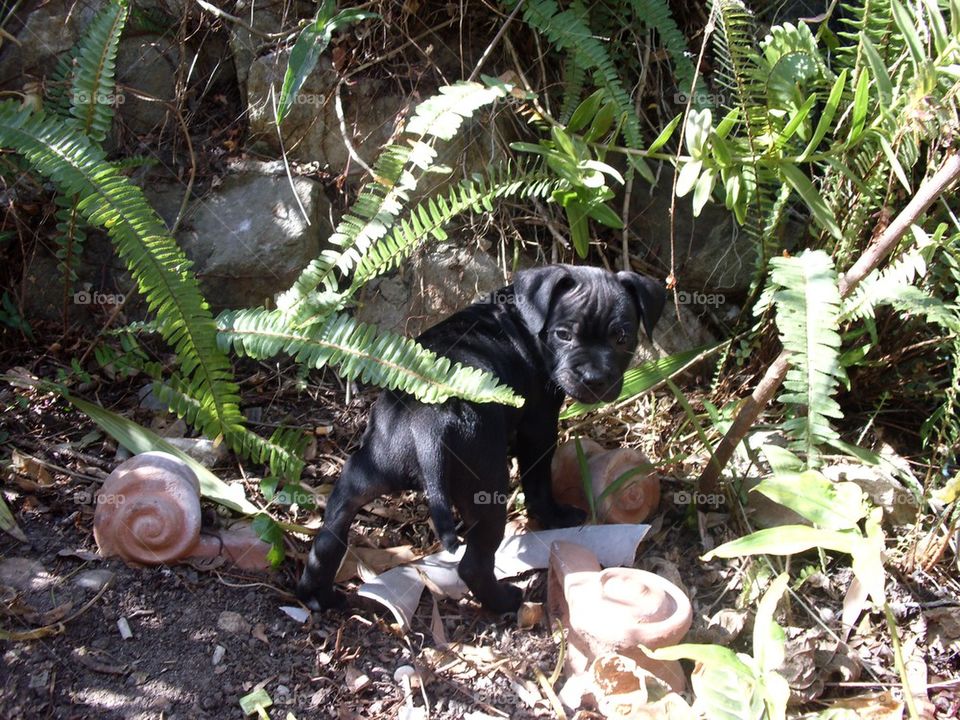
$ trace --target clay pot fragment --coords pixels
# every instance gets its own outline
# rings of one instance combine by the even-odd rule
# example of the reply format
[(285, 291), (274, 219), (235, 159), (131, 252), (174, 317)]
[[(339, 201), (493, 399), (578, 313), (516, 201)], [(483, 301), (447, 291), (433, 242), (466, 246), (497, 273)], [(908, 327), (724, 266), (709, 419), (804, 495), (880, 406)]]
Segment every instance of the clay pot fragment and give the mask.
[(259, 539), (248, 523), (240, 523), (218, 533), (201, 533), (200, 485), (196, 475), (188, 465), (175, 456), (162, 452), (148, 452), (134, 456), (117, 467), (106, 479), (97, 495), (97, 503), (94, 515), (94, 536), (102, 556), (118, 556), (128, 562), (143, 565), (171, 564), (191, 558), (213, 558), (220, 557), (242, 568), (255, 570), (268, 568), (267, 554), (271, 547)]
[[(639, 523), (650, 517), (658, 509), (660, 498), (660, 480), (653, 471), (653, 466), (645, 455), (638, 450), (621, 448), (608, 451), (589, 438), (581, 438), (580, 443), (586, 457), (591, 486), (595, 498), (600, 498), (606, 489), (617, 482), (626, 473), (630, 473), (621, 485), (597, 503), (597, 521), (601, 523)], [(576, 448), (576, 440), (571, 440), (558, 447), (551, 465), (553, 497), (560, 503), (589, 511), (590, 507), (585, 493)]]
[(594, 554), (582, 546), (567, 542), (554, 542), (551, 547), (548, 583), (548, 608), (551, 618), (560, 620), (568, 630), (567, 675), (583, 673), (597, 657), (614, 653), (629, 658), (639, 666), (664, 681), (676, 692), (681, 692), (686, 684), (685, 676), (678, 662), (656, 660), (647, 656), (640, 646), (652, 649), (674, 645), (682, 640), (692, 623), (692, 610), (689, 600), (675, 585), (655, 574), (631, 568), (614, 567), (602, 569)]

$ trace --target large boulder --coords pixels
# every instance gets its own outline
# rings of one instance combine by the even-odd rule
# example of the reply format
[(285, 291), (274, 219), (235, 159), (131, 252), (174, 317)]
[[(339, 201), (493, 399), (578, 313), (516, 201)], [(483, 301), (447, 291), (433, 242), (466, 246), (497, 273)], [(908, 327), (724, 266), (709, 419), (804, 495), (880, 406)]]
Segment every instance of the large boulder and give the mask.
[(440, 246), (425, 246), (400, 273), (373, 280), (361, 291), (356, 316), (362, 321), (374, 324), (383, 329), (413, 337), (455, 312), (510, 282), (491, 256), (479, 248), (452, 244), (445, 244)]
[[(302, 212), (280, 163), (246, 165), (247, 170), (228, 175), (215, 187), (189, 204), (177, 234), (181, 246), (194, 263), (193, 269), (209, 302), (214, 309), (255, 306), (269, 300), (277, 293), (289, 288), (305, 265), (317, 256), (331, 231), (328, 219), (329, 204), (318, 182), (295, 176), (293, 182), (302, 207)], [(173, 224), (184, 190), (178, 186), (162, 185), (146, 188), (147, 196), (169, 224)]]

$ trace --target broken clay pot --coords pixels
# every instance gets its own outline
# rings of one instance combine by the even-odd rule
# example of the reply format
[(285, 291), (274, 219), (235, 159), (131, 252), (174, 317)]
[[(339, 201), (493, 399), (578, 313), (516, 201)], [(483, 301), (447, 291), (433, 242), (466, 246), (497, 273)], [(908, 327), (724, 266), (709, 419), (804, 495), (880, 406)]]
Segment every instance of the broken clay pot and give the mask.
[(107, 477), (98, 493), (94, 521), (94, 535), (102, 556), (118, 556), (129, 562), (146, 565), (169, 564), (192, 558), (213, 558), (220, 557), (244, 569), (256, 570), (269, 568), (267, 557), (270, 546), (262, 541), (248, 524), (239, 524), (218, 533), (201, 533), (200, 485), (196, 475), (188, 465), (173, 455), (162, 452), (148, 452), (134, 456), (120, 465)]
[[(660, 481), (653, 471), (653, 466), (643, 453), (634, 449), (617, 448), (609, 451), (590, 439), (581, 438), (580, 442), (587, 460), (594, 497), (598, 498), (625, 473), (632, 473), (617, 490), (613, 491), (597, 504), (597, 520), (601, 523), (642, 523), (655, 512), (660, 503)], [(584, 491), (584, 485), (577, 456), (576, 440), (565, 442), (556, 451), (551, 465), (553, 497), (560, 503), (589, 511), (590, 507)]]
[(647, 656), (640, 646), (652, 649), (678, 644), (689, 629), (692, 621), (692, 609), (688, 598), (673, 584), (655, 574), (631, 568), (615, 567), (602, 569), (595, 555), (589, 550), (574, 543), (558, 541), (551, 545), (548, 585), (548, 609), (552, 619), (559, 619), (568, 630), (567, 675), (583, 673), (597, 657), (614, 653), (630, 658), (640, 667), (666, 682), (676, 692), (681, 692), (686, 686), (685, 676), (678, 662), (656, 660)]

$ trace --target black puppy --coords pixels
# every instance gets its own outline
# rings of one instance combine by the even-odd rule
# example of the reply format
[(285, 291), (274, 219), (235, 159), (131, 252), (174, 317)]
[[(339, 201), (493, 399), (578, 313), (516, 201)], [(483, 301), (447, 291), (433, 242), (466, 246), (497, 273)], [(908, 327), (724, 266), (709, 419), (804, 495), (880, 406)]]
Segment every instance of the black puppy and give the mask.
[(623, 374), (635, 349), (640, 326), (650, 335), (665, 305), (665, 290), (650, 278), (631, 272), (612, 273), (601, 269), (560, 265), (518, 272), (513, 283), (429, 329), (417, 339), (422, 345), (456, 361), (492, 372), (526, 400), (522, 408), (452, 399), (440, 404), (424, 404), (401, 392), (384, 391), (374, 406), (360, 449), (349, 459), (328, 500), (324, 518), (297, 589), (299, 597), (316, 609), (341, 603), (344, 597), (333, 589), (333, 580), (346, 550), (348, 530), (358, 510), (380, 495), (423, 487), (436, 532), (447, 550), (458, 547), (453, 506), (464, 523), (466, 550), (459, 566), (459, 574), (482, 605), (495, 613), (515, 610), (522, 601), (520, 589), (494, 579), (494, 555), (504, 535), (509, 452), (517, 456), (527, 511), (546, 527), (567, 527), (583, 521), (582, 511), (557, 504), (551, 495), (550, 466), (557, 439), (558, 414), (565, 394), (586, 403), (615, 400), (621, 390)]

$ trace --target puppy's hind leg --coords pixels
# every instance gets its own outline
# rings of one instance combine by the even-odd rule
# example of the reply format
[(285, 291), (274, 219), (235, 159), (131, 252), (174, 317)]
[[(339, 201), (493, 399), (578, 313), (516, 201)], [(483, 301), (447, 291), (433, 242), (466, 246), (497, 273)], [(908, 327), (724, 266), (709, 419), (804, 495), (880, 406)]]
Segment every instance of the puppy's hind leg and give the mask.
[(447, 447), (441, 439), (429, 433), (414, 433), (414, 439), (422, 484), (435, 531), (444, 548), (450, 552), (455, 552), (460, 544), (456, 531), (456, 523), (452, 510), (452, 506), (448, 487), (449, 479), (449, 463)]
[(303, 572), (297, 587), (297, 596), (315, 610), (344, 604), (344, 596), (333, 588), (334, 579), (347, 549), (348, 532), (356, 513), (366, 504), (391, 490), (390, 484), (372, 463), (369, 448), (361, 448), (346, 464), (327, 502), (323, 524), (316, 535)]
[(495, 553), (503, 539), (507, 512), (506, 501), (508, 485), (508, 477), (504, 468), (502, 479), (485, 486), (494, 488), (493, 492), (478, 492), (469, 504), (459, 506), (468, 528), (465, 534), (466, 549), (457, 571), (475, 597), (486, 609), (496, 613), (512, 612), (518, 609), (522, 601), (522, 590), (505, 582), (498, 581), (494, 573)]

